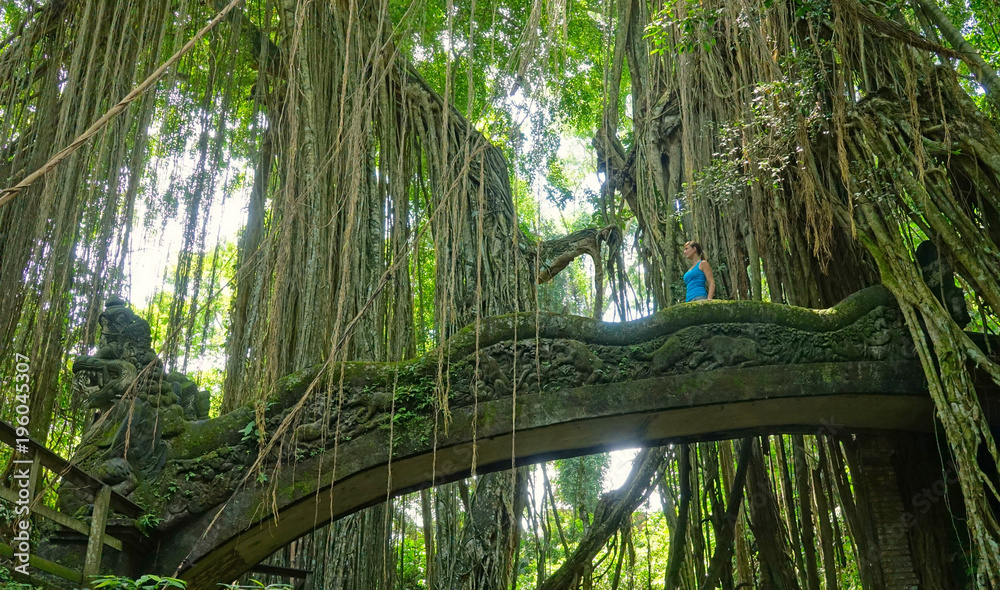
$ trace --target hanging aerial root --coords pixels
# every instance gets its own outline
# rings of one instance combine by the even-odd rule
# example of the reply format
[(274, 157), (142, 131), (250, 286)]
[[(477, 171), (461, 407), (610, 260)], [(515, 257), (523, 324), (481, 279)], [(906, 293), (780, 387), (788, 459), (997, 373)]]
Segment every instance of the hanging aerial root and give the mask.
[(884, 283), (896, 296), (907, 323), (927, 379), (929, 389), (955, 460), (967, 515), (967, 522), (978, 569), (977, 576), (982, 588), (1000, 583), (1000, 525), (992, 511), (986, 494), (1000, 498), (988, 475), (979, 468), (977, 456), (981, 446), (985, 447), (994, 462), (1000, 465), (1000, 457), (968, 372), (963, 343), (953, 334), (958, 328), (924, 283), (897, 233), (883, 224), (884, 215), (876, 211), (874, 205), (867, 203), (862, 208), (864, 225), (870, 234), (861, 236), (879, 265)]
[(655, 487), (656, 475), (665, 460), (666, 447), (656, 447), (642, 450), (637, 456), (626, 482), (618, 489), (602, 496), (595, 511), (594, 521), (572, 555), (568, 556), (561, 566), (540, 585), (536, 590), (568, 590), (576, 587), (582, 575), (584, 568), (605, 545), (610, 537), (621, 527), (624, 520), (630, 517), (640, 503), (646, 499)]
[(221, 11), (187, 43), (134, 89), (66, 147), (61, 150), (40, 168), (29, 175), (15, 186), (0, 191), (0, 207), (5, 206), (21, 192), (58, 165), (94, 135), (103, 128), (132, 102), (142, 94), (161, 78), (168, 68), (175, 63), (192, 48), (198, 41), (221, 21), (227, 13), (244, 0), (233, 0)]

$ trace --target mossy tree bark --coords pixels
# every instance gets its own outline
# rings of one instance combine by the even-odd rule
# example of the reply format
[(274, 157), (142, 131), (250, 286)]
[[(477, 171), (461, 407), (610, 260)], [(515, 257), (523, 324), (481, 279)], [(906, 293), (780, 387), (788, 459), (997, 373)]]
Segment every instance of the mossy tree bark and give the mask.
[[(935, 66), (935, 55), (957, 55), (912, 31), (899, 14), (883, 14), (873, 7), (843, 0), (809, 14), (787, 2), (712, 2), (694, 9), (682, 2), (670, 3), (656, 17), (651, 47), (659, 50), (648, 64), (630, 69), (634, 95), (651, 94), (649, 111), (637, 110), (649, 134), (614, 161), (617, 177), (632, 183), (620, 191), (622, 201), (634, 208), (645, 238), (672, 234), (679, 218), (690, 237), (700, 240), (710, 254), (722, 297), (753, 298), (761, 277), (746, 274), (760, 265), (772, 301), (821, 307), (860, 287), (880, 280), (894, 292), (904, 310), (959, 469), (981, 583), (997, 583), (1000, 527), (985, 498), (997, 494), (975, 460), (980, 452), (997, 460), (996, 446), (985, 425), (968, 370), (972, 362), (998, 382), (1000, 376), (996, 359), (989, 359), (964, 336), (922, 280), (913, 250), (922, 239), (935, 241), (995, 319), (1000, 301), (995, 260), (1000, 260), (1000, 166), (996, 127), (975, 106), (948, 63)], [(666, 261), (650, 275), (670, 276)], [(743, 19), (748, 12), (759, 15), (750, 23)], [(947, 22), (934, 22), (948, 36)], [(650, 253), (664, 245), (647, 244)]]
[(748, 489), (748, 498), (751, 526), (756, 539), (761, 561), (761, 583), (779, 590), (798, 590), (800, 587), (796, 578), (787, 531), (779, 512), (777, 499), (774, 495), (759, 446), (755, 444), (749, 458)]

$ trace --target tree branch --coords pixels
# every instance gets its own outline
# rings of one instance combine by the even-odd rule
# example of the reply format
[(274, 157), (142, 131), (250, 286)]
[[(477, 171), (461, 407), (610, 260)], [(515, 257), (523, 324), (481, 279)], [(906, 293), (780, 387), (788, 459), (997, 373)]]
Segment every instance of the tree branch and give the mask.
[(605, 241), (613, 245), (619, 239), (620, 233), (617, 227), (610, 225), (602, 229), (590, 228), (578, 231), (562, 237), (542, 242), (539, 249), (539, 271), (537, 279), (537, 284), (543, 284), (551, 279), (565, 268), (571, 262), (581, 255), (590, 254), (593, 258), (596, 266), (601, 261), (600, 244)]
[(717, 540), (716, 550), (711, 559), (709, 567), (704, 580), (699, 590), (711, 590), (716, 587), (724, 565), (729, 562), (734, 551), (735, 533), (736, 525), (740, 507), (742, 503), (744, 486), (746, 479), (753, 440), (752, 438), (744, 438), (741, 442), (741, 447), (737, 470), (729, 496), (722, 529), (722, 533)]
[(678, 587), (680, 583), (680, 570), (682, 562), (683, 551), (687, 536), (690, 499), (691, 492), (690, 487), (690, 452), (687, 444), (677, 445), (680, 453), (679, 469), (680, 473), (680, 501), (677, 524), (671, 532), (667, 567), (665, 577), (665, 590), (672, 590)]
[(594, 515), (594, 519), (586, 535), (581, 541), (576, 550), (560, 567), (539, 586), (536, 590), (569, 590), (581, 578), (585, 564), (589, 563), (616, 530), (620, 528), (622, 522), (633, 513), (636, 508), (648, 495), (653, 488), (654, 476), (663, 462), (665, 447), (656, 447), (641, 451), (634, 462), (632, 470), (625, 484), (618, 489), (604, 494), (599, 501)]
[(1000, 79), (994, 69), (984, 60), (980, 54), (965, 38), (945, 14), (941, 10), (936, 3), (928, 0), (914, 0), (933, 21), (944, 37), (952, 47), (960, 53), (959, 57), (977, 71), (976, 77), (978, 81), (987, 91), (995, 102), (1000, 102)]
[(964, 39), (961, 33), (932, 0), (912, 0), (931, 19), (952, 47), (949, 49), (931, 41), (899, 23), (880, 16), (856, 0), (837, 0), (841, 7), (882, 34), (917, 48), (926, 50), (948, 58), (958, 59), (965, 62), (976, 75), (977, 80), (987, 91), (994, 100), (1000, 101), (1000, 81), (995, 70), (983, 59), (978, 51)]
[(880, 33), (917, 48), (927, 50), (949, 58), (963, 59), (963, 55), (954, 50), (939, 45), (925, 38), (898, 22), (880, 16), (856, 0), (836, 0), (840, 7), (870, 26)]

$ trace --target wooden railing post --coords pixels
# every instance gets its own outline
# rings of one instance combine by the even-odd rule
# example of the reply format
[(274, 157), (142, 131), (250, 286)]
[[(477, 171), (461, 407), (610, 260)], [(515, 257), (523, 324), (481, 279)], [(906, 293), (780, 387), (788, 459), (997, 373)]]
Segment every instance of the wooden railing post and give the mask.
[(105, 530), (109, 509), (110, 500), (112, 491), (110, 486), (104, 485), (95, 496), (94, 505), (83, 572), (83, 583), (89, 586), (94, 578), (99, 572), (103, 550)]
[(30, 470), (28, 484), (29, 506), (33, 506), (35, 500), (37, 488), (41, 473), (40, 454), (37, 450), (32, 449), (32, 464)]
[[(83, 573), (34, 555), (29, 555), (29, 563), (33, 567), (68, 580), (78, 587), (92, 586), (93, 578), (99, 574), (104, 544), (120, 552), (127, 551), (122, 540), (106, 533), (107, 520), (112, 509), (126, 517), (137, 518), (144, 514), (141, 508), (100, 481), (64, 459), (28, 436), (26, 445), (28, 450), (25, 460), (30, 456), (31, 464), (26, 490), (29, 498), (29, 507), (32, 518), (41, 517), (85, 536), (88, 540)], [(42, 469), (47, 469), (57, 477), (76, 486), (81, 492), (88, 491), (94, 495), (94, 508), (90, 526), (84, 522), (45, 505), (44, 496), (39, 490), (44, 479)], [(20, 449), (25, 444), (24, 439), (10, 423), (0, 420), (0, 444), (24, 454)], [(0, 485), (0, 499), (16, 506), (21, 500), (21, 486), (18, 482), (16, 490)], [(13, 546), (0, 542), (0, 557), (13, 558), (16, 550)]]

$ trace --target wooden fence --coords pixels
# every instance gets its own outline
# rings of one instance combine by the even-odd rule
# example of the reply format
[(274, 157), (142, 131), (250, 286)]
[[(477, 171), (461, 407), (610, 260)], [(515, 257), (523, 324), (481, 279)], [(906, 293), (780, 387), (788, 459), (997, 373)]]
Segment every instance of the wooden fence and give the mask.
[[(108, 516), (112, 510), (132, 519), (137, 519), (144, 513), (141, 508), (103, 483), (59, 456), (52, 451), (31, 438), (18, 437), (14, 427), (0, 420), (0, 443), (13, 449), (12, 461), (19, 456), (31, 461), (27, 490), (30, 513), (54, 522), (68, 530), (82, 534), (88, 539), (82, 573), (30, 553), (29, 567), (58, 576), (81, 586), (87, 585), (99, 572), (104, 546), (108, 546), (118, 551), (125, 551), (126, 547), (121, 540), (107, 533)], [(94, 507), (90, 524), (44, 505), (37, 494), (37, 488), (43, 469), (47, 469), (63, 480), (71, 483), (92, 495)], [(0, 485), (0, 499), (18, 505), (19, 491)], [(0, 542), (0, 555), (14, 559), (15, 548)], [(18, 444), (27, 448), (27, 453), (17, 451)]]

